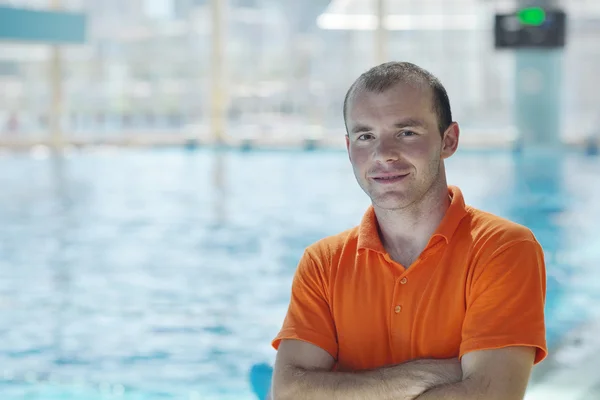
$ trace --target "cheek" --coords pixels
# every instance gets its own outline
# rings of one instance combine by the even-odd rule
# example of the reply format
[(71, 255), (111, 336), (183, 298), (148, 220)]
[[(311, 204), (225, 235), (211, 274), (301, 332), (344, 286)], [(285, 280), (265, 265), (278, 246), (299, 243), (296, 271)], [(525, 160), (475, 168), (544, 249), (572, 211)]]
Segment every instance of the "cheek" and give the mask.
[(355, 168), (360, 169), (366, 164), (368, 163), (369, 159), (369, 155), (370, 153), (368, 149), (364, 148), (350, 148), (350, 156), (352, 163)]
[(406, 157), (417, 162), (421, 161), (428, 162), (435, 150), (432, 144), (427, 141), (420, 141), (411, 144), (410, 146), (406, 146), (404, 153)]

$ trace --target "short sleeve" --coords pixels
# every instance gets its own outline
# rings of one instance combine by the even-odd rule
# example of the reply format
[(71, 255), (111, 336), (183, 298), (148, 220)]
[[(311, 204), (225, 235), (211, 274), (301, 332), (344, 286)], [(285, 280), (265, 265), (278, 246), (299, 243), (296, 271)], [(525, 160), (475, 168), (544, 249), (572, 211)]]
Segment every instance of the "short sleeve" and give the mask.
[(316, 262), (309, 252), (305, 250), (293, 278), (289, 307), (281, 330), (272, 342), (272, 346), (277, 350), (281, 341), (285, 339), (296, 339), (311, 343), (327, 351), (333, 358), (337, 360), (338, 348), (336, 330), (328, 299), (328, 289), (327, 274), (320, 264)]
[(463, 326), (460, 356), (472, 351), (517, 346), (528, 346), (536, 348), (535, 364), (541, 362), (547, 355), (544, 313), (546, 290), (546, 274), (543, 250), (536, 240), (520, 240), (508, 243), (499, 248), (489, 257), (476, 266), (474, 277), (466, 296), (466, 315)]

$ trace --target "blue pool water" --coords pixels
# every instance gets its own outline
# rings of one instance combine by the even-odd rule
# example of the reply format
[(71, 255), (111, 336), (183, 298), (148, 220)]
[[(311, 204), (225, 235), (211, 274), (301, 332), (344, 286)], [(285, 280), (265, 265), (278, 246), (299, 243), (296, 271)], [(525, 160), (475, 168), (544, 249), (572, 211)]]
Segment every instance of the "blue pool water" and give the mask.
[[(358, 224), (369, 201), (358, 187), (344, 152), (276, 152), (108, 150), (73, 154), (59, 161), (41, 153), (0, 155), (0, 396), (3, 400), (128, 399), (253, 399), (247, 375), (253, 363), (274, 361), (270, 340), (278, 330), (286, 310), (292, 274), (304, 247), (316, 240)], [(553, 347), (565, 333), (591, 318), (599, 318), (600, 286), (600, 160), (573, 153), (519, 156), (500, 152), (460, 152), (448, 161), (449, 183), (460, 186), (468, 203), (530, 226), (545, 248), (548, 264), (548, 340)]]

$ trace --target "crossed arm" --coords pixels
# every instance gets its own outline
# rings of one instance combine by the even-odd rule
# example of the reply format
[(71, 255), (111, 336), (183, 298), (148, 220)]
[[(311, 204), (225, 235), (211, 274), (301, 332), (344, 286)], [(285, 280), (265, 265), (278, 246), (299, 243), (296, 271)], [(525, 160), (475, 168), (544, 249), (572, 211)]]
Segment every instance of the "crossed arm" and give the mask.
[(328, 352), (312, 344), (296, 340), (283, 340), (280, 345), (277, 355), (271, 391), (269, 398), (273, 400), (303, 399), (351, 400), (355, 399), (400, 400), (464, 400), (475, 399), (498, 400), (519, 400), (523, 399), (534, 361), (535, 349), (530, 347), (509, 347), (500, 349), (476, 351), (464, 355), (460, 363), (457, 359), (443, 360), (418, 360), (374, 370), (351, 373), (331, 371), (335, 361)]

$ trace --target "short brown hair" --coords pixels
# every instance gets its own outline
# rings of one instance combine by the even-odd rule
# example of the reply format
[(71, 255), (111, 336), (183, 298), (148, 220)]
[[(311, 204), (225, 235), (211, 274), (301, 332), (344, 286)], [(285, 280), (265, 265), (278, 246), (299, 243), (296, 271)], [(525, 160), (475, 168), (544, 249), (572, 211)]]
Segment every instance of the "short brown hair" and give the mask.
[(452, 116), (449, 98), (446, 90), (438, 78), (424, 69), (414, 64), (407, 62), (388, 62), (374, 67), (360, 75), (347, 92), (344, 100), (343, 111), (344, 122), (346, 126), (347, 109), (350, 98), (357, 90), (365, 90), (377, 93), (381, 93), (399, 83), (424, 84), (432, 89), (433, 97), (433, 109), (437, 116), (438, 120), (438, 128), (442, 135), (452, 123)]

